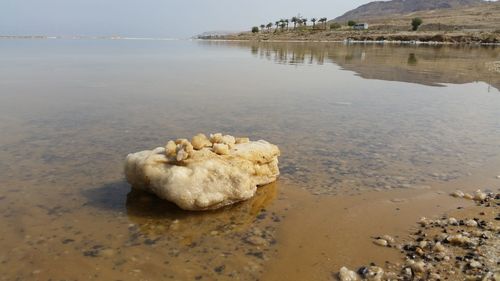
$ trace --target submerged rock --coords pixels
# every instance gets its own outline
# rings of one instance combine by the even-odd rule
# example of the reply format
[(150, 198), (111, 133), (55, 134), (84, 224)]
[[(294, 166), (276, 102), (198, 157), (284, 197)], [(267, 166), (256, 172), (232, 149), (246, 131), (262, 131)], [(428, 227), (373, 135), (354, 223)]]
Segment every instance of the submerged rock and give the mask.
[(257, 187), (275, 181), (279, 175), (278, 160), (280, 152), (277, 146), (263, 140), (255, 141), (250, 141), (246, 138), (235, 138), (229, 135), (213, 134), (208, 138), (203, 133), (194, 137), (190, 143), (187, 139), (179, 139), (175, 141), (169, 141), (166, 146), (130, 154), (126, 157), (125, 174), (128, 182), (135, 188), (151, 192), (162, 198), (174, 203), (184, 210), (203, 210), (214, 209), (250, 198), (255, 194)]

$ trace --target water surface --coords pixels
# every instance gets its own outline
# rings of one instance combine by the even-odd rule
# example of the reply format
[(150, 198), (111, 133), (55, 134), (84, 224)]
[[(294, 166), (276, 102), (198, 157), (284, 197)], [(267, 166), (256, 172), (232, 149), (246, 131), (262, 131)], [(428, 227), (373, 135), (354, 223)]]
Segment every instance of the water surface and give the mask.
[[(81, 40), (1, 40), (0, 45), (0, 271), (4, 280), (59, 279), (82, 280), (159, 280), (258, 279), (275, 255), (280, 242), (278, 235), (291, 204), (285, 188), (292, 185), (316, 196), (356, 195), (372, 190), (423, 187), (462, 178), (487, 168), (488, 161), (500, 155), (500, 74), (486, 66), (500, 59), (500, 49), (490, 47), (448, 47), (328, 44), (324, 43), (266, 43), (171, 41)], [(132, 192), (121, 174), (126, 153), (162, 146), (168, 139), (191, 136), (200, 132), (220, 132), (270, 141), (279, 145), (282, 151), (280, 162), (282, 176), (277, 183), (262, 188), (253, 200), (215, 212), (189, 214), (148, 194)]]

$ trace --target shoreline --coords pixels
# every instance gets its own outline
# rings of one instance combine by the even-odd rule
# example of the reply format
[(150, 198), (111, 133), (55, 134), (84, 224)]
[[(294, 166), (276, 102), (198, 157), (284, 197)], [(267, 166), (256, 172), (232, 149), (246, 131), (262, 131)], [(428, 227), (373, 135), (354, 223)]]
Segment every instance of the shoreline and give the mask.
[[(276, 281), (285, 280), (304, 280), (313, 276), (315, 280), (329, 280), (336, 276), (342, 266), (355, 270), (373, 263), (384, 270), (392, 272), (405, 263), (405, 254), (398, 247), (414, 241), (413, 234), (421, 216), (437, 219), (446, 216), (458, 216), (457, 211), (470, 216), (478, 210), (475, 201), (452, 197), (450, 194), (457, 190), (471, 193), (478, 189), (488, 188), (497, 194), (499, 180), (496, 176), (500, 159), (495, 159), (484, 166), (492, 169), (480, 169), (470, 176), (448, 182), (438, 182), (425, 186), (406, 189), (397, 189), (366, 191), (359, 195), (349, 196), (315, 196), (283, 183), (281, 192), (289, 203), (286, 219), (275, 236), (278, 242), (277, 253), (264, 267), (263, 279)], [(394, 237), (398, 246), (382, 247), (374, 242), (374, 238), (384, 235)], [(438, 262), (436, 268), (440, 266)]]
[(197, 38), (190, 40), (196, 41), (219, 42), (247, 42), (270, 43), (331, 43), (354, 44), (378, 44), (385, 45), (383, 44), (394, 45), (415, 45), (438, 46), (500, 46), (500, 42), (498, 43), (490, 43), (474, 42), (468, 43), (462, 42), (458, 42), (420, 41), (404, 41), (382, 40), (379, 41), (375, 40), (313, 40), (299, 40), (295, 39), (291, 40), (275, 40), (277, 39), (269, 40), (241, 39), (201, 39)]
[(443, 45), (500, 45), (500, 31), (483, 30), (467, 31), (468, 30), (446, 31), (390, 31), (368, 30), (361, 31), (349, 30), (287, 30), (278, 32), (274, 31), (261, 31), (257, 33), (244, 32), (236, 34), (199, 36), (195, 39), (201, 40), (228, 41), (245, 41), (268, 42), (336, 42), (359, 43), (394, 44), (414, 44)]

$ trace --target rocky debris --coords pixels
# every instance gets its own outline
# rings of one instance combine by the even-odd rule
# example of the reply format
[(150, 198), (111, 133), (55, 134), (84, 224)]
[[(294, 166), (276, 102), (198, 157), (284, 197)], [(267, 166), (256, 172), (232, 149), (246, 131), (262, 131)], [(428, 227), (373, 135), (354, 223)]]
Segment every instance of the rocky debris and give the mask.
[(127, 156), (125, 167), (125, 172), (127, 180), (134, 188), (141, 189), (154, 193), (159, 197), (174, 203), (183, 209), (190, 210), (202, 210), (215, 209), (250, 198), (255, 194), (257, 187), (275, 181), (279, 175), (278, 160), (280, 153), (278, 147), (263, 140), (251, 141), (247, 138), (236, 138), (232, 136), (218, 133), (207, 136), (200, 134), (193, 137), (191, 142), (186, 139), (169, 140), (164, 147), (134, 153)]
[[(477, 204), (478, 212), (482, 219), (464, 217), (458, 218), (445, 216), (438, 219), (433, 219), (422, 217), (418, 222), (420, 229), (414, 233), (412, 240), (402, 244), (397, 244), (391, 237), (386, 235), (374, 238), (374, 243), (381, 246), (387, 246), (391, 245), (406, 255), (404, 263), (387, 264), (386, 268), (378, 270), (374, 265), (369, 267), (364, 266), (359, 269), (354, 278), (353, 272), (344, 267), (343, 274), (339, 274), (339, 280), (459, 280), (476, 280), (487, 281), (500, 280), (500, 273), (498, 263), (498, 254), (500, 250), (500, 227), (496, 219), (500, 214), (496, 212), (487, 212), (492, 206), (496, 207), (500, 205), (500, 194), (496, 194), (476, 191), (472, 197)], [(452, 196), (467, 199), (466, 194), (460, 191), (455, 191)]]
[(476, 190), (473, 194), (468, 193), (464, 193), (464, 192), (460, 190), (453, 191), (450, 195), (454, 197), (467, 199), (469, 200), (473, 200), (477, 202), (483, 201), (492, 196), (492, 194), (491, 193), (487, 193), (480, 190)]

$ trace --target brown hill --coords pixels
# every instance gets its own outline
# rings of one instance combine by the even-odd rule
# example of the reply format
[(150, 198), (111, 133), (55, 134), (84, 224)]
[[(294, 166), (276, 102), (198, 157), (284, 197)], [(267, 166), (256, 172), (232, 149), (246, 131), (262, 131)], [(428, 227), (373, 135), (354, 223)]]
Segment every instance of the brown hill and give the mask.
[(338, 22), (345, 22), (349, 20), (364, 20), (376, 18), (386, 17), (399, 14), (406, 14), (421, 11), (429, 11), (443, 9), (452, 9), (468, 7), (478, 5), (485, 4), (486, 2), (482, 0), (394, 0), (390, 1), (377, 1), (366, 4), (347, 12), (334, 20)]

